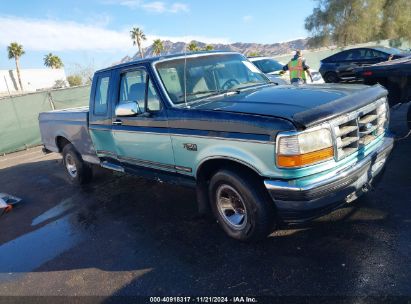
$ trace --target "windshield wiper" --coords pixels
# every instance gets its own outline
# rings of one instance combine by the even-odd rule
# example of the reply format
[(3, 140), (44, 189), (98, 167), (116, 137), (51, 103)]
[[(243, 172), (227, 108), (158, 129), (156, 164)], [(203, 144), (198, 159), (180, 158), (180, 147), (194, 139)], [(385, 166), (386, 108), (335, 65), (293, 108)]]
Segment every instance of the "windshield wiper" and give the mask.
[[(200, 94), (209, 94), (206, 96), (201, 97), (201, 99), (229, 93), (233, 93), (240, 94), (243, 89), (246, 89), (262, 85), (273, 84), (279, 85), (276, 83), (271, 81), (266, 83), (259, 82), (252, 85), (242, 87), (226, 89), (227, 90), (206, 90), (193, 92), (185, 94), (178, 96), (179, 99), (184, 98), (182, 97), (192, 96)], [(252, 83), (254, 82), (250, 82), (248, 83)]]
[(179, 96), (179, 98), (186, 96), (191, 96), (201, 94), (205, 94), (212, 93), (212, 94), (216, 93), (220, 93), (222, 91), (216, 90), (205, 90), (203, 91), (198, 91), (184, 94)]
[(239, 92), (244, 89), (248, 89), (254, 87), (265, 85), (272, 84), (276, 82), (269, 81), (267, 82), (247, 82), (250, 83), (254, 83), (251, 85), (249, 85), (241, 87), (236, 88), (235, 91), (239, 91)]
[[(204, 94), (211, 93), (206, 96), (203, 96), (197, 99), (202, 99), (211, 97), (215, 97), (219, 95), (223, 95), (229, 93), (234, 92), (238, 94), (241, 92), (239, 89), (228, 89), (226, 90), (214, 90), (204, 91), (200, 91), (189, 93), (188, 92), (185, 96), (183, 95), (179, 96), (179, 100), (181, 101), (181, 98), (189, 96), (197, 95), (198, 94)], [(189, 100), (192, 101), (194, 100)]]

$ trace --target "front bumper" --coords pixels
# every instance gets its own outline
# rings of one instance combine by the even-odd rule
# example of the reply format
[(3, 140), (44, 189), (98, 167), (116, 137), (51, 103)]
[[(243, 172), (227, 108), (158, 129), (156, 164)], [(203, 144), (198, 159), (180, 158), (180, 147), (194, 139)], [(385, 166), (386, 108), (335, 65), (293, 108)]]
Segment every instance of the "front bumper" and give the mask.
[(280, 218), (286, 222), (299, 222), (311, 219), (320, 216), (329, 212), (341, 205), (355, 200), (358, 196), (368, 191), (372, 182), (381, 171), (393, 147), (393, 138), (385, 137), (377, 149), (353, 165), (346, 166), (342, 169), (340, 168), (322, 175), (318, 174), (295, 180), (265, 180), (264, 183), (277, 208)]

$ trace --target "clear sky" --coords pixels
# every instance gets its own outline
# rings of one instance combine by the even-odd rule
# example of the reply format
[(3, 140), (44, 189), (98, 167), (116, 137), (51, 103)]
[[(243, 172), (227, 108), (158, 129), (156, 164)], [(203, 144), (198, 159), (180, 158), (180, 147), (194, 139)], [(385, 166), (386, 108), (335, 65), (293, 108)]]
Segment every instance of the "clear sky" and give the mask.
[(94, 0), (14, 0), (12, 1), (1, 1), (0, 16), (0, 69), (14, 68), (14, 61), (7, 58), (6, 46), (14, 40), (23, 45), (26, 53), (21, 60), (21, 68), (43, 68), (43, 56), (51, 52), (61, 57), (68, 73), (75, 71), (77, 65), (99, 68), (109, 65), (127, 55), (133, 55), (137, 50), (132, 44), (128, 33), (133, 26), (141, 27), (147, 36), (146, 47), (156, 38), (178, 41), (189, 41), (194, 39), (210, 43), (254, 42), (267, 44), (286, 41), (308, 36), (304, 28), (304, 20), (312, 11), (315, 4), (314, 0), (247, 0)]

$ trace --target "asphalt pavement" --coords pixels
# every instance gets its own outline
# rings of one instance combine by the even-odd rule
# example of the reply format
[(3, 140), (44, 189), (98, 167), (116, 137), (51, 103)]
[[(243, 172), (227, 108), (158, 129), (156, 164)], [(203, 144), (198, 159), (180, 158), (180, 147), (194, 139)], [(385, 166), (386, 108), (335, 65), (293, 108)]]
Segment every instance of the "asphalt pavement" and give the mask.
[(150, 181), (101, 169), (96, 170), (94, 182), (84, 187), (76, 187), (67, 182), (60, 156), (56, 154), (43, 155), (39, 148), (0, 157), (0, 191), (23, 198), (23, 202), (0, 219), (0, 296), (73, 295), (112, 297), (134, 295), (157, 296), (196, 295), (216, 296), (221, 295), (235, 296), (244, 295), (299, 296), (303, 295), (336, 296), (411, 296), (411, 137), (397, 142), (380, 181), (369, 193), (353, 203), (296, 229), (283, 229), (274, 233), (264, 241), (256, 244), (243, 243), (227, 238), (213, 220), (197, 217), (195, 191), (188, 189)]

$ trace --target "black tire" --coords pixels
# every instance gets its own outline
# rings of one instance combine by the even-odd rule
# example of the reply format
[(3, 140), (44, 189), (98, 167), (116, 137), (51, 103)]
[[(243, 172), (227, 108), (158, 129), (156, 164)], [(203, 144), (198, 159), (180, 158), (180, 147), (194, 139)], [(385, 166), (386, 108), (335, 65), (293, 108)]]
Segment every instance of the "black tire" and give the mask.
[(324, 77), (324, 81), (327, 83), (338, 83), (340, 80), (337, 74), (338, 73), (332, 72), (327, 72)]
[[(243, 241), (249, 241), (260, 240), (267, 237), (274, 230), (275, 214), (275, 209), (272, 201), (264, 191), (262, 184), (248, 177), (246, 173), (239, 173), (226, 169), (222, 169), (215, 174), (211, 179), (209, 186), (209, 195), (212, 210), (218, 222), (227, 235), (235, 239)], [(231, 211), (223, 211), (222, 205), (227, 201), (234, 202), (238, 205)], [(243, 215), (243, 220), (235, 224), (230, 219), (238, 219)], [(239, 195), (240, 200), (235, 199)], [(226, 196), (231, 198), (227, 200)]]
[(63, 163), (66, 170), (65, 171), (71, 183), (79, 185), (83, 185), (91, 181), (92, 177), (92, 170), (91, 166), (83, 161), (80, 155), (71, 143), (64, 146), (62, 153), (63, 159)]

